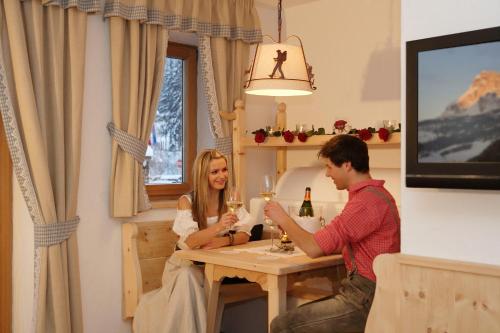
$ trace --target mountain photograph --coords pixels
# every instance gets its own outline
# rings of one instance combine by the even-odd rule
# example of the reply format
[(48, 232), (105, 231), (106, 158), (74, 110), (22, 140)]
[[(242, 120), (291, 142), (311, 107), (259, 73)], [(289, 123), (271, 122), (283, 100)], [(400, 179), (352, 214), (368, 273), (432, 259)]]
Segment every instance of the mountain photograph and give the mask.
[(419, 78), (418, 149), (418, 163), (455, 163), (472, 162), (477, 163), (500, 162), (500, 43), (489, 43), (486, 50), (476, 45), (426, 52), (420, 57)]

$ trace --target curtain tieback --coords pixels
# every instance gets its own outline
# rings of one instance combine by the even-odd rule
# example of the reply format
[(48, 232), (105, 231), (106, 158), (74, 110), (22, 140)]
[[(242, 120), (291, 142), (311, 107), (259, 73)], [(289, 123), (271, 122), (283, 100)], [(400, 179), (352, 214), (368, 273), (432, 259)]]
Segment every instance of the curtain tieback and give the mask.
[(109, 122), (107, 126), (108, 131), (110, 135), (118, 144), (121, 149), (133, 156), (135, 160), (141, 164), (144, 162), (147, 148), (147, 144), (139, 139), (116, 127), (113, 122)]
[(42, 247), (47, 247), (58, 244), (68, 239), (71, 235), (76, 229), (81, 219), (77, 216), (70, 220), (49, 224), (34, 224), (34, 232), (35, 248)]

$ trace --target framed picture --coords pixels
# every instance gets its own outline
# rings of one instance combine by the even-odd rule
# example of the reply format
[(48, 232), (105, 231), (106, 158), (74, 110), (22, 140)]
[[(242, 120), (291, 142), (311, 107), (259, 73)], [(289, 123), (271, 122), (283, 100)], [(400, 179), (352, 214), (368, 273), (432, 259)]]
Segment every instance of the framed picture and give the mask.
[(407, 61), (406, 122), (407, 133), (406, 148), (406, 186), (411, 187), (454, 188), (475, 189), (500, 189), (500, 27), (493, 28), (406, 42)]

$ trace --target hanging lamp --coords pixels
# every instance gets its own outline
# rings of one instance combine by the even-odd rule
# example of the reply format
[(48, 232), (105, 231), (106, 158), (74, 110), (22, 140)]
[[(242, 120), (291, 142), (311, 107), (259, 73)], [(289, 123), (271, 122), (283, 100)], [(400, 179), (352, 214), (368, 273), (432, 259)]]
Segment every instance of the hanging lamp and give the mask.
[(286, 42), (291, 39), (297, 39), (299, 45), (294, 45), (282, 43), (281, 35), (282, 13), (282, 0), (278, 1), (278, 40), (277, 42), (268, 35), (264, 36), (269, 38), (274, 42), (269, 44), (257, 44), (252, 64), (250, 68), (246, 73), (249, 77), (244, 86), (246, 94), (269, 96), (297, 96), (310, 95), (316, 88), (314, 85), (314, 75), (312, 72), (312, 66), (307, 63), (301, 39), (295, 35), (290, 36), (284, 41)]

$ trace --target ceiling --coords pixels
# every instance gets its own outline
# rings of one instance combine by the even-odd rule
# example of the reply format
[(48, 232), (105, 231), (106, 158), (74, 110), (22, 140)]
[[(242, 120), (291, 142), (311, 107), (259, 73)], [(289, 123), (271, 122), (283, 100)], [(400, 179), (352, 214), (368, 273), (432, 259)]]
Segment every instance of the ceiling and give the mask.
[[(282, 6), (285, 7), (290, 7), (304, 4), (309, 3), (315, 1), (319, 1), (317, 0), (282, 0)], [(278, 0), (254, 0), (258, 3), (268, 6), (273, 7), (277, 7), (278, 3)]]

